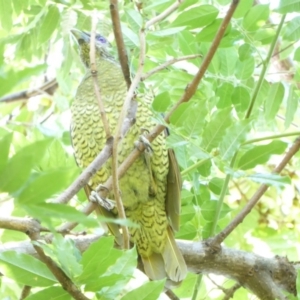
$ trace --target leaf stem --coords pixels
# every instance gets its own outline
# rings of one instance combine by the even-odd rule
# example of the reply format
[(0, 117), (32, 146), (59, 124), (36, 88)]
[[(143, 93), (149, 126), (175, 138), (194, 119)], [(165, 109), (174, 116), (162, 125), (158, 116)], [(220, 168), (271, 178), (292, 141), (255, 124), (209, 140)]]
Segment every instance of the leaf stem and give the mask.
[(254, 105), (261, 87), (267, 70), (275, 48), (276, 44), (277, 41), (285, 19), (286, 14), (285, 13), (282, 17), (273, 40), (271, 44), (266, 58), (263, 63), (263, 67), (261, 73), (254, 91), (252, 95), (252, 98), (245, 118), (247, 119), (250, 118)]

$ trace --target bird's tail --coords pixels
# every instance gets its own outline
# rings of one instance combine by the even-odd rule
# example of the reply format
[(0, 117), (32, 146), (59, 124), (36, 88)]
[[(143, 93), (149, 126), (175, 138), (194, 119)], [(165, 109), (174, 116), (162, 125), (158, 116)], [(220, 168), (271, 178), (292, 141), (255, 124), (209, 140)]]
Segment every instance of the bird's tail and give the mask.
[(159, 280), (164, 278), (168, 278), (170, 280), (174, 283), (179, 283), (185, 278), (187, 273), (187, 269), (186, 264), (180, 251), (175, 241), (173, 233), (171, 229), (172, 228), (168, 228), (166, 242), (163, 253), (153, 253), (148, 257), (141, 257), (144, 265), (145, 272), (150, 279), (155, 280)]

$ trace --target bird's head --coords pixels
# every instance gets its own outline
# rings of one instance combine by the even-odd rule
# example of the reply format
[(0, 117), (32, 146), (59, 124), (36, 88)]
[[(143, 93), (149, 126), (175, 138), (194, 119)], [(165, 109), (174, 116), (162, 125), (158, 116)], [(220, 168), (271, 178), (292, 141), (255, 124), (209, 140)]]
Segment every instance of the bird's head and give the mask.
[[(84, 64), (88, 67), (89, 67), (90, 63), (90, 43), (91, 37), (89, 33), (77, 30), (78, 29), (72, 29), (71, 31), (77, 40), (80, 48), (80, 52), (81, 58)], [(96, 58), (99, 57), (105, 58), (107, 59), (114, 60), (112, 55), (109, 52), (110, 44), (107, 39), (99, 34), (95, 34), (95, 40)]]

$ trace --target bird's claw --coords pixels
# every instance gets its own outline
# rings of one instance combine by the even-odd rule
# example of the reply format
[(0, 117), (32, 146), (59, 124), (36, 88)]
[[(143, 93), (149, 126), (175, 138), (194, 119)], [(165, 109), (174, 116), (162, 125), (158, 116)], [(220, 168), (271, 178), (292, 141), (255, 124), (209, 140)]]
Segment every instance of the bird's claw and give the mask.
[(151, 144), (147, 138), (145, 137), (144, 133), (147, 132), (147, 133), (150, 132), (146, 129), (143, 129), (142, 127), (142, 135), (140, 135), (139, 139), (140, 140), (136, 142), (135, 145), (138, 150), (142, 150), (143, 149), (142, 146), (146, 147), (145, 148), (145, 152), (149, 155), (152, 155), (153, 151)]
[[(107, 199), (106, 197), (102, 197), (102, 194), (100, 197), (99, 191), (101, 194), (101, 189), (103, 192), (103, 186), (99, 187), (97, 187), (97, 191), (91, 191), (90, 197), (89, 198), (91, 202), (94, 202), (98, 204), (108, 210), (112, 210), (116, 205), (114, 200)], [(107, 190), (106, 187), (105, 189)]]

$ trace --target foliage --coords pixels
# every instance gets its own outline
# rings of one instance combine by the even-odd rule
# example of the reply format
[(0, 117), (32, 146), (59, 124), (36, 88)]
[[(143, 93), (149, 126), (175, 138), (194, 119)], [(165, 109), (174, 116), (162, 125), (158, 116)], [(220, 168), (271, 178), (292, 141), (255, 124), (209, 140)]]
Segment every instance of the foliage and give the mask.
[[(168, 144), (175, 149), (184, 180), (182, 195), (181, 227), (176, 237), (183, 239), (198, 240), (212, 236), (225, 227), (249, 200), (262, 182), (271, 187), (255, 208), (225, 241), (227, 246), (260, 254), (285, 255), (291, 260), (299, 260), (299, 252), (295, 242), (300, 236), (297, 220), (299, 213), (299, 153), (280, 176), (270, 173), (299, 134), (299, 93), (300, 31), (299, 2), (290, 0), (272, 1), (255, 4), (253, 0), (242, 0), (239, 5), (220, 45), (204, 77), (191, 101), (181, 104), (171, 117)], [(114, 44), (110, 21), (108, 1), (64, 0), (0, 0), (0, 98), (24, 89), (29, 90), (42, 86), (45, 79), (57, 78), (58, 87), (53, 94), (42, 93), (21, 101), (3, 101), (0, 106), (0, 208), (7, 215), (38, 218), (42, 225), (52, 229), (66, 221), (81, 223), (75, 230), (92, 232), (98, 226), (93, 216), (86, 217), (79, 210), (87, 200), (82, 190), (68, 205), (51, 202), (68, 187), (80, 172), (73, 159), (69, 134), (70, 104), (83, 74), (83, 67), (79, 59), (77, 46), (69, 31), (75, 27), (90, 32), (92, 11), (96, 9), (99, 17), (98, 30)], [(144, 69), (146, 73), (169, 59), (201, 53), (201, 58), (178, 62), (155, 74), (139, 85), (139, 93), (150, 89), (154, 96), (153, 109), (158, 120), (179, 100), (189, 82), (193, 79), (215, 36), (231, 0), (203, 1), (185, 0), (175, 12), (151, 28), (146, 35), (147, 51)], [(82, 290), (95, 299), (156, 299), (164, 287), (162, 282), (149, 282), (124, 296), (124, 288), (132, 276), (136, 265), (136, 249), (124, 251), (114, 249), (112, 237), (101, 238), (81, 254), (70, 240), (55, 235), (52, 245), (42, 244), (44, 250)], [(34, 286), (28, 299), (71, 299), (44, 264), (31, 256), (11, 251), (0, 253), (0, 270), (3, 275), (0, 291), (3, 299), (18, 299), (23, 285)], [(119, 5), (125, 43), (129, 54), (132, 74), (137, 70), (139, 55), (139, 30), (144, 23), (170, 6), (174, 0), (145, 1), (141, 2), (124, 1)], [(214, 290), (212, 283), (205, 277), (199, 290), (198, 299), (222, 299), (222, 290)], [(196, 276), (192, 273), (175, 292), (182, 298), (192, 297)], [(27, 236), (2, 230), (0, 237), (2, 242), (27, 240)], [(232, 299), (248, 299), (250, 292), (240, 289)], [(234, 284), (218, 278), (218, 283), (228, 288)], [(276, 41), (275, 53), (272, 58), (267, 54)], [(287, 14), (281, 31), (277, 30), (283, 15)], [(224, 201), (221, 211), (217, 212), (219, 201)]]

